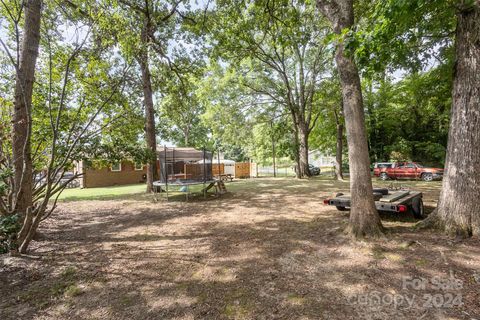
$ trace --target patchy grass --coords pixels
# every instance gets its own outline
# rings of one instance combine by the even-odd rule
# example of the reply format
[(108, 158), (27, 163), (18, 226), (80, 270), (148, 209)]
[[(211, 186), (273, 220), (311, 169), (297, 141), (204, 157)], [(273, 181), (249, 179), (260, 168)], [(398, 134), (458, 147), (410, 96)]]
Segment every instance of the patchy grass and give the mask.
[(145, 193), (146, 188), (145, 184), (134, 184), (136, 185), (115, 186), (107, 187), (91, 188), (87, 188), (81, 189), (79, 188), (65, 189), (60, 196), (58, 200), (67, 201), (94, 200), (109, 200), (117, 198), (123, 198), (134, 195), (139, 194)]
[[(76, 291), (77, 291), (76, 278), (77, 272), (76, 268), (72, 266), (69, 266), (62, 271), (58, 280), (54, 282), (50, 289), (50, 294), (55, 297), (55, 296), (59, 296), (64, 294), (68, 295)], [(67, 293), (68, 290), (68, 294)]]
[[(240, 180), (227, 184), (228, 193), (220, 197), (195, 196), (187, 203), (182, 194), (167, 201), (152, 202), (152, 196), (142, 194), (144, 185), (120, 187), (94, 189), (72, 190), (49, 220), (41, 225), (42, 241), (33, 241), (29, 257), (0, 256), (0, 319), (133, 319), (423, 319), (471, 319), (480, 313), (480, 243), (479, 239), (454, 240), (436, 232), (412, 229), (417, 221), (409, 214), (381, 214), (382, 221), (387, 231), (386, 238), (353, 242), (343, 231), (348, 222), (348, 212), (341, 212), (322, 204), (323, 199), (339, 192), (348, 192), (349, 182), (336, 182), (324, 176), (306, 180), (279, 178)], [(422, 289), (402, 286), (405, 278), (414, 279), (459, 279), (463, 285), (459, 290), (441, 291), (428, 286)], [(416, 296), (415, 305), (408, 308), (382, 304), (364, 304), (361, 295), (372, 293), (382, 296), (389, 294)], [(435, 208), (440, 186), (439, 182), (404, 181), (410, 188), (423, 191), (428, 213)], [(461, 295), (463, 306), (429, 308), (420, 297), (447, 293)], [(375, 181), (374, 186), (387, 186), (390, 182)]]
[(65, 296), (70, 297), (75, 297), (83, 293), (83, 290), (76, 284), (71, 284), (66, 288), (64, 292)]
[(306, 299), (305, 298), (300, 296), (296, 294), (290, 293), (287, 297), (287, 301), (290, 303), (294, 305), (304, 305), (306, 301)]
[(374, 246), (371, 251), (372, 251), (372, 255), (374, 259), (381, 260), (386, 258), (384, 249), (383, 248), (378, 246)]

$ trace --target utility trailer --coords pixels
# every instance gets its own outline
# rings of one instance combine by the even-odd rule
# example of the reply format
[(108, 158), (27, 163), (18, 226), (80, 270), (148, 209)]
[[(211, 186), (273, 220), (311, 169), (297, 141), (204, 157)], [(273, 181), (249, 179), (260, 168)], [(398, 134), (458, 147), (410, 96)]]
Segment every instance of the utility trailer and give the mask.
[[(391, 191), (385, 188), (373, 189), (375, 204), (378, 211), (389, 212), (395, 212), (404, 213), (411, 211), (416, 219), (421, 219), (426, 217), (422, 198), (423, 196), (421, 192), (405, 190)], [(350, 200), (350, 195), (341, 193), (339, 193), (333, 198), (328, 198), (324, 200), (324, 204), (334, 206), (340, 211), (344, 211), (349, 210), (351, 205)]]

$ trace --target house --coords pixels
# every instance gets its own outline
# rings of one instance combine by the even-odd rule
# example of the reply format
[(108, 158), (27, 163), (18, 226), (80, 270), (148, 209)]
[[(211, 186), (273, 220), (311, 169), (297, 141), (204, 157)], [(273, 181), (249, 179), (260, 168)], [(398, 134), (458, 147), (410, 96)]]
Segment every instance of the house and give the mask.
[[(199, 150), (192, 148), (180, 147), (178, 148), (157, 146), (157, 161), (158, 177), (163, 181), (167, 175), (177, 178), (202, 179), (206, 178), (210, 179), (214, 176), (220, 174), (229, 173), (238, 178), (250, 177), (250, 163), (236, 163), (232, 160), (220, 159), (213, 159), (213, 155), (210, 151)], [(78, 181), (81, 188), (105, 187), (111, 186), (146, 183), (147, 166), (140, 163), (135, 163), (130, 160), (122, 160), (120, 162), (108, 165), (96, 166), (88, 166), (85, 161), (81, 161), (76, 164), (74, 172), (82, 174)], [(201, 165), (205, 161), (205, 165)]]
[[(79, 184), (81, 188), (105, 187), (111, 186), (146, 183), (147, 168), (146, 164), (136, 163), (130, 160), (123, 160), (113, 164), (96, 166), (89, 166), (85, 161), (81, 161), (76, 164), (75, 172), (83, 173), (79, 179)], [(162, 177), (163, 172), (160, 167), (167, 161), (167, 171), (178, 172), (184, 172), (186, 164), (192, 167), (191, 163), (206, 156), (211, 158), (212, 154), (209, 152), (192, 148), (168, 148), (161, 146), (157, 146), (157, 163), (158, 177)], [(212, 170), (210, 165), (210, 175)]]
[(87, 166), (85, 161), (81, 161), (76, 164), (75, 172), (83, 173), (79, 180), (79, 184), (81, 188), (104, 187), (110, 186), (134, 184), (141, 183), (146, 181), (146, 165), (127, 160), (124, 160), (110, 165), (97, 167), (95, 166)]
[(308, 163), (317, 167), (333, 167), (336, 161), (335, 156), (328, 155), (318, 150), (310, 150), (308, 156)]

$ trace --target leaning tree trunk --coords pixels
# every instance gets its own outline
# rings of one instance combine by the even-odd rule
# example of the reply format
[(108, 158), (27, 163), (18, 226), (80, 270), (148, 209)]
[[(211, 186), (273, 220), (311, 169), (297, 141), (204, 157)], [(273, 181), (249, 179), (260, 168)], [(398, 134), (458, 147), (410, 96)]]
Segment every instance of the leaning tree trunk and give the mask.
[[(351, 205), (349, 227), (349, 232), (356, 237), (381, 235), (383, 228), (373, 198), (373, 190), (370, 172), (370, 162), (369, 157), (361, 88), (359, 73), (353, 58), (345, 52), (344, 42), (339, 42), (336, 49), (335, 58), (341, 81), (349, 156), (350, 172)], [(318, 7), (331, 22), (335, 33), (341, 34), (343, 30), (352, 28), (354, 23), (353, 0), (317, 0)]]
[(450, 234), (463, 237), (475, 235), (480, 235), (480, 213), (478, 202), (480, 195), (480, 170), (479, 166), (480, 156), (480, 1), (478, 0), (474, 4), (467, 6), (458, 12), (455, 48), (456, 58), (454, 77), (453, 96), (447, 153), (445, 174), (437, 209), (424, 223), (428, 225), (433, 224)]
[(20, 221), (22, 221), (22, 228), (18, 236), (18, 242), (21, 243), (28, 232), (32, 223), (32, 219), (31, 215), (26, 213), (31, 211), (32, 203), (32, 177), (33, 179), (31, 152), (31, 128), (32, 124), (31, 120), (32, 96), (36, 62), (39, 50), (40, 32), (40, 27), (42, 0), (31, 0), (25, 2), (25, 21), (23, 31), (23, 38), (21, 46), (20, 61), (18, 61), (18, 67), (16, 77), (15, 98), (13, 118), (12, 145), (12, 154), (14, 166), (14, 189), (16, 196), (16, 211), (20, 216)]
[(309, 148), (308, 147), (308, 142), (309, 132), (307, 124), (300, 124), (298, 130), (298, 139), (299, 143), (298, 150), (298, 173), (299, 171), (298, 177), (303, 178), (311, 176), (309, 168), (308, 155)]
[[(151, 80), (151, 76), (149, 68), (148, 47), (148, 35), (147, 30), (142, 30), (142, 39), (143, 47), (138, 59), (141, 69), (144, 98), (145, 116), (145, 135), (147, 147), (154, 156), (147, 165), (147, 192), (153, 192), (153, 183), (157, 178), (157, 156), (155, 120), (155, 115)], [(144, 27), (148, 29), (148, 26)]]

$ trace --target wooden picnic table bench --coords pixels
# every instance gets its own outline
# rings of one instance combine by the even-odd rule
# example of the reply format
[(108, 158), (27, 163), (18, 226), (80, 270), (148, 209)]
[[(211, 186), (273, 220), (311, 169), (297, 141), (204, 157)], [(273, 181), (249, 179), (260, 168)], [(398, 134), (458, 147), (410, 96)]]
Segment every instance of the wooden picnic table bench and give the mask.
[(216, 176), (219, 180), (223, 181), (227, 181), (228, 180), (233, 181), (233, 177), (232, 174), (220, 174)]

